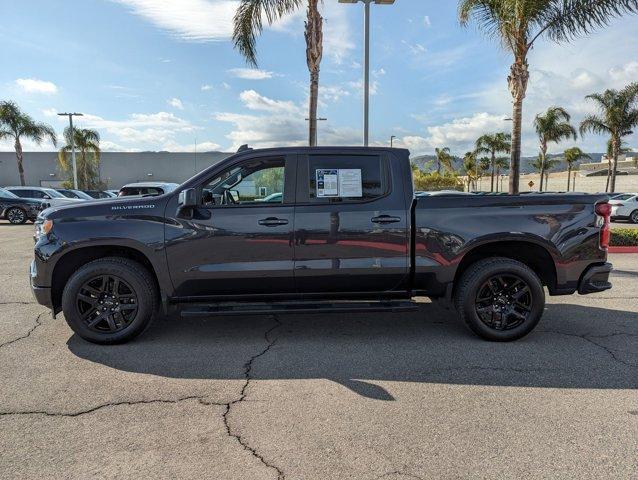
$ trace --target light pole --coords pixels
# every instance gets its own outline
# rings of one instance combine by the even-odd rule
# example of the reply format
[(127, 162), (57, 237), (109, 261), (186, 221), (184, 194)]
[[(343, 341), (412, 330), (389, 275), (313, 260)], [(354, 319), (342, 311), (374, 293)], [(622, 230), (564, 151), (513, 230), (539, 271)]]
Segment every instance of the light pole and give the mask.
[(369, 144), (369, 105), (370, 83), (370, 4), (374, 3), (378, 5), (391, 5), (395, 3), (395, 0), (339, 0), (339, 3), (343, 3), (352, 4), (360, 2), (364, 3), (364, 90), (364, 124), (363, 141), (366, 148)]
[(393, 148), (394, 140), (394, 139), (398, 138), (394, 135), (392, 135), (390, 139), (390, 147)]
[(77, 169), (75, 151), (74, 139), (73, 116), (83, 116), (83, 113), (58, 113), (59, 116), (68, 116), (69, 120), (70, 128), (71, 136), (70, 134), (71, 140), (72, 161), (73, 175), (74, 189), (78, 190), (77, 173)]

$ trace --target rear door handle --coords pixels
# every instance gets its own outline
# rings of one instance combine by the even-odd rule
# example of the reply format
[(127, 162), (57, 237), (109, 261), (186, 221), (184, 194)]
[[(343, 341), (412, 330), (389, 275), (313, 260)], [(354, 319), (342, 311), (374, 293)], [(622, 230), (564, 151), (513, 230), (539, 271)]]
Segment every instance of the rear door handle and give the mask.
[(274, 227), (279, 226), (286, 225), (290, 222), (286, 219), (281, 219), (273, 217), (268, 217), (270, 218), (263, 219), (258, 221), (259, 225), (270, 227)]
[(383, 224), (393, 223), (397, 223), (401, 221), (400, 217), (391, 216), (387, 215), (379, 215), (381, 216), (374, 217), (370, 220), (374, 223)]

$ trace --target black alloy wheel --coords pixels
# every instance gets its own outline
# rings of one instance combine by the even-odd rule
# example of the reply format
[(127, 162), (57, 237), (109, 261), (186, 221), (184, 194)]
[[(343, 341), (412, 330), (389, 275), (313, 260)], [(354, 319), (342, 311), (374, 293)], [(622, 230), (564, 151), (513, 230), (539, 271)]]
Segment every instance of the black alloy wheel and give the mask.
[(516, 328), (528, 320), (532, 311), (533, 301), (529, 285), (518, 276), (511, 274), (499, 274), (491, 277), (479, 287), (475, 302), (475, 311), (481, 321), (490, 328), (498, 331)]
[(115, 275), (101, 275), (87, 281), (81, 286), (77, 295), (77, 309), (81, 316), (81, 320), (91, 331), (114, 333), (121, 331), (131, 324), (137, 315), (138, 307), (138, 298), (136, 293), (129, 283)]

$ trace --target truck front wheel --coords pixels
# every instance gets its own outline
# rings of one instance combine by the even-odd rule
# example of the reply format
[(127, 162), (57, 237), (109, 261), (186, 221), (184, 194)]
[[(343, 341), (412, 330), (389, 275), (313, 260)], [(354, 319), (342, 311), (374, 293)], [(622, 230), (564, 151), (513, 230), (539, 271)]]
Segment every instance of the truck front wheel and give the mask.
[(147, 269), (137, 262), (122, 257), (108, 257), (93, 261), (85, 265), (72, 275), (65, 287), (62, 298), (62, 307), (66, 321), (73, 331), (87, 341), (99, 344), (113, 344), (126, 342), (141, 334), (149, 325), (157, 310), (158, 302), (158, 294), (154, 281)]
[(511, 341), (519, 339), (530, 333), (540, 321), (545, 305), (545, 295), (541, 281), (535, 273), (523, 263), (508, 258), (494, 257), (481, 260), (472, 265), (463, 273), (455, 295), (455, 305), (458, 313), (469, 328), (481, 338), (492, 341)]

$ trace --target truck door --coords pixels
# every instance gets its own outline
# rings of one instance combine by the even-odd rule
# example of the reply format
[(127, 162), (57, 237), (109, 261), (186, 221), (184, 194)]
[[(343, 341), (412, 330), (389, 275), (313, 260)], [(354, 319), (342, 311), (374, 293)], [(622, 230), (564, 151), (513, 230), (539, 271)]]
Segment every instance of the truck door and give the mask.
[(400, 162), (392, 162), (389, 154), (384, 152), (374, 153), (367, 151), (360, 153), (318, 153), (299, 156), (297, 175), (297, 191), (295, 213), (295, 281), (298, 293), (316, 293), (383, 292), (398, 288), (408, 277), (410, 211), (404, 195), (403, 174)]
[(253, 158), (241, 160), (215, 171), (200, 186), (201, 205), (186, 216), (177, 213), (177, 196), (167, 205), (167, 217), (166, 232), (166, 253), (172, 281), (178, 297), (193, 297), (244, 296), (277, 293), (294, 293), (293, 235), (296, 155), (272, 157), (259, 155)]

